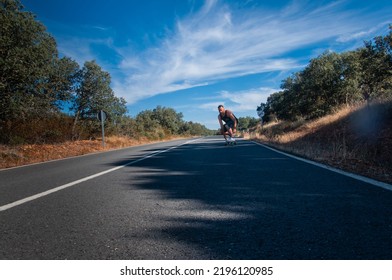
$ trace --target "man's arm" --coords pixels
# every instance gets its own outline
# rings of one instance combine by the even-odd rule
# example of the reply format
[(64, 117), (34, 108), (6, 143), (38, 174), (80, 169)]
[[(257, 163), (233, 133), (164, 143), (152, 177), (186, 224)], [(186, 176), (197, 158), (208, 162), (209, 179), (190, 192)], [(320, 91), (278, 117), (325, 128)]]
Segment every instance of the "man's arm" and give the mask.
[(223, 123), (220, 115), (218, 115), (218, 119), (220, 126), (221, 132), (223, 135)]

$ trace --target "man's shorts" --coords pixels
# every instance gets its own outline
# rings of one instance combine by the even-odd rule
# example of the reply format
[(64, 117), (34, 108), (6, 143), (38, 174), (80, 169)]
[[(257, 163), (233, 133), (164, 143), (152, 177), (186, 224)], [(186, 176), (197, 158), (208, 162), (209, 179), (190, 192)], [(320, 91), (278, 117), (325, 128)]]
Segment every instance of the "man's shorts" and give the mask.
[(231, 128), (234, 128), (234, 123), (231, 119), (230, 121), (226, 122), (224, 126), (224, 132), (228, 131), (230, 127)]

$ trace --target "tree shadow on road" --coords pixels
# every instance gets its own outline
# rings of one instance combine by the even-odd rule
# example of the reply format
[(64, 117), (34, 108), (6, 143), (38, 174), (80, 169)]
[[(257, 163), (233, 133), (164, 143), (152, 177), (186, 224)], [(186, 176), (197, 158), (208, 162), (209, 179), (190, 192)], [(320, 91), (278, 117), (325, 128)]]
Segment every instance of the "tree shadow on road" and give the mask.
[[(207, 141), (197, 142), (178, 147), (126, 167), (123, 172), (129, 172), (129, 181), (123, 185), (131, 192), (144, 191), (140, 198), (150, 212), (143, 217), (148, 220), (144, 225), (146, 231), (155, 231), (145, 236), (141, 233), (137, 237), (151, 245), (149, 254), (142, 256), (148, 259), (348, 259), (390, 259), (392, 255), (392, 226), (391, 193), (380, 189), (374, 189), (363, 183), (287, 157), (262, 148), (250, 142), (242, 141), (235, 147), (224, 147), (221, 141)], [(185, 250), (190, 249), (189, 253), (169, 249), (178, 245)], [(133, 228), (128, 228), (124, 238), (131, 238)]]

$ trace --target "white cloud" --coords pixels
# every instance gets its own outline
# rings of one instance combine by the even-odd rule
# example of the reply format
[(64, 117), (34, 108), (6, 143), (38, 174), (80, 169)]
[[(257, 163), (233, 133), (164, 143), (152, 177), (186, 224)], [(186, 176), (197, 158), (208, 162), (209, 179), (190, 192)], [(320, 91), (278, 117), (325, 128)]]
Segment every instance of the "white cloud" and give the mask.
[[(205, 98), (206, 100), (215, 99), (212, 101), (200, 104), (197, 106), (198, 108), (212, 111), (216, 111), (218, 106), (222, 104), (226, 107), (230, 107), (233, 111), (238, 112), (247, 112), (256, 110), (256, 106), (262, 102), (266, 102), (268, 97), (273, 93), (279, 91), (279, 89), (269, 88), (258, 88), (241, 91), (230, 92), (228, 91), (222, 91), (214, 97)], [(197, 99), (200, 101), (201, 99)]]
[[(201, 9), (177, 20), (174, 30), (167, 30), (166, 36), (155, 46), (143, 51), (134, 49), (132, 40), (127, 47), (117, 47), (111, 38), (117, 32), (113, 29), (102, 26), (66, 26), (59, 23), (51, 22), (56, 30), (65, 30), (73, 35), (69, 37), (59, 36), (59, 49), (61, 53), (74, 59), (82, 65), (87, 60), (97, 59), (102, 66), (112, 74), (113, 88), (117, 95), (125, 97), (129, 104), (151, 96), (215, 83), (224, 79), (274, 71), (290, 72), (303, 66), (304, 60), (288, 58), (286, 54), (327, 40), (339, 44), (355, 41), (360, 42), (383, 29), (390, 23), (384, 14), (381, 18), (375, 12), (341, 9), (349, 1), (343, 0), (333, 1), (327, 4), (319, 1), (294, 0), (280, 10), (264, 10), (260, 7), (249, 9), (243, 8), (237, 10), (220, 0), (206, 0)], [(115, 64), (109, 64), (105, 58), (100, 59), (99, 52), (102, 47), (111, 50), (111, 57), (122, 58)], [(74, 34), (90, 34), (85, 38)]]
[[(271, 75), (262, 75), (266, 79), (259, 83), (274, 87), (292, 72), (304, 67), (308, 60), (328, 49), (351, 49), (385, 30), (390, 21), (391, 7), (385, 0), (385, 7), (377, 2), (378, 10), (371, 11), (367, 4), (355, 5), (355, 0), (331, 0), (325, 1), (293, 0), (279, 10), (265, 10), (263, 1), (256, 1), (252, 4), (244, 1), (234, 1), (206, 0), (201, 8), (177, 19), (175, 26), (171, 31), (166, 25), (166, 34), (146, 34), (143, 42), (147, 42), (152, 47), (140, 51), (140, 41), (134, 41), (130, 38), (119, 37), (116, 28), (97, 25), (91, 26), (51, 22), (51, 27), (60, 35), (56, 36), (60, 53), (75, 59), (81, 66), (86, 61), (96, 59), (105, 71), (109, 71), (112, 77), (112, 86), (117, 96), (125, 97), (129, 105), (146, 98), (159, 94), (213, 84), (228, 79), (254, 74), (271, 72)], [(267, 97), (278, 89), (261, 88), (239, 91), (226, 91), (218, 92), (198, 108), (203, 110), (202, 117), (207, 118), (209, 113), (212, 115), (210, 123), (216, 122), (216, 107), (222, 103), (237, 112), (254, 113), (255, 107), (261, 102), (265, 102)], [(235, 5), (242, 7), (237, 10)], [(206, 95), (201, 92), (200, 96)]]
[(386, 29), (384, 28), (390, 24), (390, 22), (384, 22), (368, 29), (357, 31), (352, 33), (348, 33), (341, 36), (337, 38), (337, 42), (340, 42), (345, 43), (354, 40), (360, 40), (358, 41), (364, 40), (379, 34), (384, 30)]
[[(66, 36), (66, 37), (58, 37), (59, 43), (59, 50), (61, 54), (65, 56), (70, 57), (83, 67), (84, 62), (92, 60), (96, 57), (95, 56), (91, 49), (91, 44), (101, 44), (104, 42), (101, 40), (86, 39), (75, 37), (71, 37)], [(75, 46), (79, 46), (76, 49)]]
[(197, 106), (198, 108), (206, 110), (215, 111), (213, 112), (217, 111), (217, 107), (220, 105), (225, 105), (225, 103), (223, 102), (210, 102), (208, 103), (204, 103)]
[(300, 62), (293, 59), (283, 58), (284, 54), (315, 43), (337, 37), (337, 41), (349, 40), (358, 36), (346, 34), (354, 34), (362, 29), (360, 23), (351, 12), (343, 12), (339, 10), (340, 1), (321, 6), (316, 3), (304, 5), (302, 1), (293, 1), (291, 5), (280, 11), (273, 13), (261, 10), (249, 12), (232, 10), (227, 6), (216, 0), (205, 1), (204, 6), (197, 12), (177, 21), (176, 29), (167, 36), (156, 48), (152, 48), (138, 55), (137, 60), (134, 53), (129, 56), (121, 52), (123, 59), (120, 66), (127, 77), (121, 80), (114, 80), (114, 89), (117, 95), (124, 96), (131, 105), (138, 100), (158, 94), (176, 91), (214, 83), (223, 79), (273, 71), (294, 69), (300, 67)]
[(229, 101), (231, 105), (232, 110), (239, 112), (243, 112), (247, 111), (256, 110), (255, 106), (259, 105), (261, 102), (265, 103), (270, 95), (275, 92), (279, 91), (279, 89), (267, 88), (259, 88), (257, 89), (252, 89), (243, 91), (233, 92), (223, 91), (220, 93), (222, 98)]

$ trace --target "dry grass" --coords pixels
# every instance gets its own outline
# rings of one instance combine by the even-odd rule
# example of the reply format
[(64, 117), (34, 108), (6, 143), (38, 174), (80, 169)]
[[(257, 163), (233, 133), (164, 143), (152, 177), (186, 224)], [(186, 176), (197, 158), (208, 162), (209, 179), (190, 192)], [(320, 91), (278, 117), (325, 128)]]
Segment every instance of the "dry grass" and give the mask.
[(299, 121), (294, 123), (284, 122), (269, 124), (254, 131), (249, 137), (282, 150), (352, 172), (386, 182), (392, 183), (392, 101), (382, 103), (376, 103), (369, 106), (345, 107), (333, 114), (313, 121)]
[[(112, 136), (105, 138), (105, 147), (102, 147), (102, 139), (94, 140), (70, 141), (59, 144), (44, 144), (26, 145), (10, 146), (0, 145), (0, 168), (9, 168), (29, 164), (42, 162), (87, 154), (97, 152), (106, 151), (138, 145), (156, 142), (143, 138), (137, 140), (125, 137)], [(173, 137), (165, 140), (175, 139), (177, 137)]]

